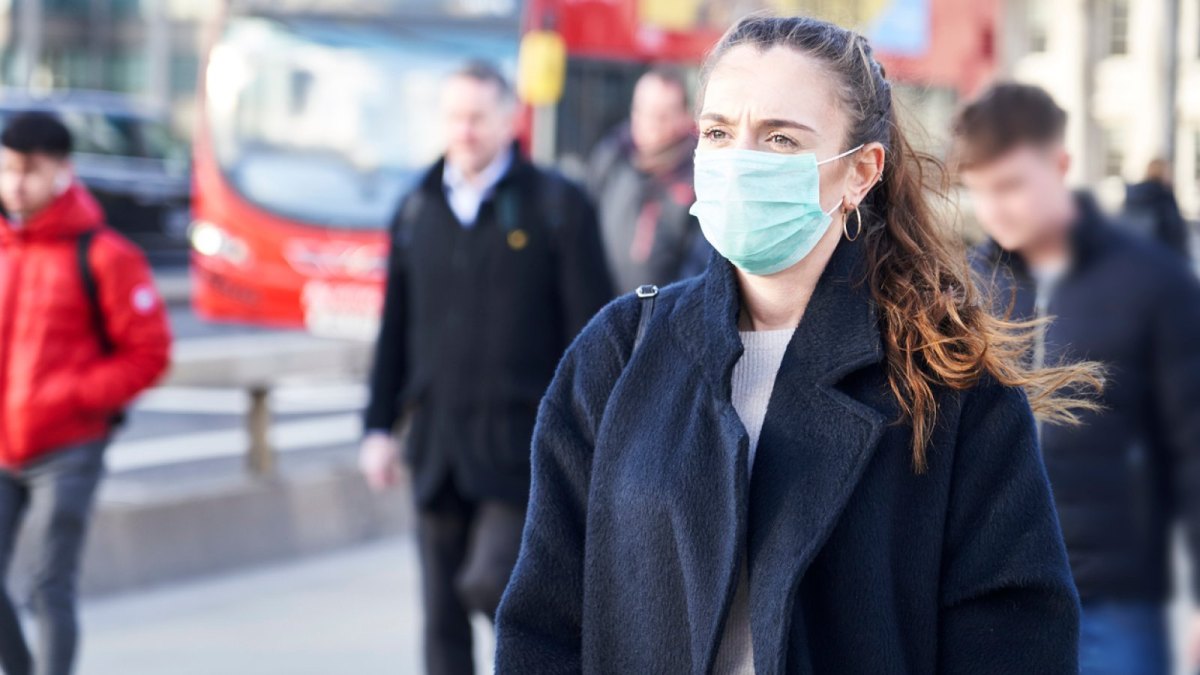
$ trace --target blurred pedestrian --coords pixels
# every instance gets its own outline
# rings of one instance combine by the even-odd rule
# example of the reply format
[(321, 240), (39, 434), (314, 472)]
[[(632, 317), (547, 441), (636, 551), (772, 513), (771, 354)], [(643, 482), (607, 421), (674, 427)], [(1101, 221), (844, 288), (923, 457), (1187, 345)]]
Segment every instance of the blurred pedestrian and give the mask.
[(497, 617), (498, 673), (1076, 673), (1078, 607), (1025, 392), (1046, 413), (1064, 414), (1083, 402), (1059, 397), (1050, 386), (1089, 380), (1088, 367), (1031, 371), (1015, 360), (1025, 341), (988, 314), (974, 291), (964, 255), (935, 220), (922, 180), (931, 167), (908, 146), (894, 110), (891, 86), (863, 36), (816, 19), (752, 17), (739, 22), (714, 49), (703, 71), (695, 207), (703, 232), (719, 254), (702, 277), (612, 303), (571, 346), (542, 405), (534, 441), (532, 498), (521, 554)]
[(472, 642), (469, 611), (493, 615), (516, 558), (529, 490), (529, 447), (538, 403), (567, 344), (612, 295), (593, 209), (581, 189), (557, 174), (535, 168), (513, 144), (517, 104), (511, 86), (493, 66), (475, 62), (456, 73), (446, 83), (441, 104), (448, 129), (448, 150), (400, 205), (394, 227), (384, 315), (377, 350), (360, 461), (370, 483), (380, 489), (396, 481), (396, 445), (390, 432), (403, 411), (413, 412), (404, 454), (413, 476), (424, 593), (426, 662), (429, 673), (472, 673)]
[(0, 200), (8, 217), (0, 219), (0, 430), (0, 573), (7, 573), (18, 531), (28, 511), (27, 533), (33, 560), (31, 604), (38, 632), (36, 659), (31, 656), (11, 597), (0, 592), (0, 665), (8, 675), (59, 675), (71, 672), (77, 649), (76, 580), (95, 493), (104, 471), (103, 453), (123, 407), (165, 371), (169, 356), (169, 331), (164, 307), (142, 252), (107, 226), (97, 202), (75, 178), (70, 157), (73, 139), (65, 126), (51, 114), (31, 111), (11, 118), (0, 138)]
[(1044, 90), (1027, 85), (999, 84), (965, 107), (955, 120), (955, 160), (982, 227), (991, 239), (974, 252), (977, 270), (995, 289), (995, 302), (1017, 320), (1051, 318), (1030, 356), (1036, 366), (1086, 358), (1102, 362), (1109, 372), (1099, 410), (1083, 413), (1081, 426), (1043, 425), (1040, 443), (1050, 475), (1075, 580), (1082, 599), (1081, 672), (1159, 675), (1170, 672), (1165, 605), (1170, 589), (1170, 532), (1180, 517), (1186, 522), (1194, 560), (1200, 549), (1200, 285), (1182, 260), (1162, 245), (1115, 228), (1086, 194), (1071, 194), (1065, 180), (1070, 159), (1062, 143), (1067, 116)]
[(608, 263), (618, 292), (628, 292), (643, 284), (663, 285), (702, 272), (713, 252), (700, 231), (697, 221), (688, 211), (694, 200), (692, 156), (696, 146), (695, 125), (688, 99), (687, 82), (682, 72), (670, 67), (657, 67), (642, 75), (635, 86), (629, 120), (602, 139), (593, 152), (588, 165), (587, 184), (598, 210)]
[(1123, 222), (1138, 233), (1158, 241), (1181, 255), (1186, 259), (1190, 259), (1190, 238), (1187, 224), (1180, 211), (1174, 194), (1171, 176), (1171, 167), (1164, 159), (1156, 158), (1148, 164), (1144, 181), (1128, 186), (1124, 205)]

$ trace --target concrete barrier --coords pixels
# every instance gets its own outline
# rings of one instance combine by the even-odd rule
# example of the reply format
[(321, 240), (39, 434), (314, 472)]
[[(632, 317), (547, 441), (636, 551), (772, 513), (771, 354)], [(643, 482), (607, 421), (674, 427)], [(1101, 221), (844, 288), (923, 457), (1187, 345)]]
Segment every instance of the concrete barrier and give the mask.
[[(370, 363), (370, 345), (317, 338), (301, 333), (262, 333), (183, 340), (175, 345), (172, 368), (164, 384), (198, 387), (240, 387), (252, 392), (248, 416), (251, 440), (247, 450), (252, 472), (229, 471), (217, 477), (151, 482), (116, 475), (106, 480), (98, 497), (82, 568), (81, 592), (87, 595), (110, 594), (319, 553), (410, 530), (412, 522), (411, 500), (406, 484), (379, 496), (370, 491), (352, 462), (291, 467), (286, 473), (276, 473), (268, 440), (270, 422), (266, 399), (271, 387), (290, 378), (365, 377)], [(13, 589), (21, 596), (27, 591), (31, 564), (28, 543), (19, 543), (13, 566)]]
[(323, 376), (366, 378), (370, 363), (372, 346), (366, 343), (318, 338), (302, 333), (272, 333), (193, 339), (177, 344), (173, 352), (171, 370), (164, 382), (169, 385), (228, 387), (245, 388), (248, 394), (247, 427), (249, 442), (246, 451), (246, 466), (256, 476), (270, 476), (273, 472), (277, 460), (270, 441), (271, 413), (268, 399), (272, 388), (284, 380), (297, 377), (316, 378)]
[(186, 266), (179, 267), (155, 268), (154, 273), (155, 284), (160, 295), (168, 306), (179, 306), (190, 302), (191, 292), (191, 284), (190, 275)]
[(177, 343), (172, 354), (172, 366), (164, 384), (187, 386), (238, 387), (269, 386), (286, 377), (334, 375), (345, 377), (366, 377), (370, 363), (372, 346), (366, 343), (319, 338), (303, 333), (264, 333), (189, 339)]
[[(324, 552), (411, 530), (413, 509), (406, 484), (381, 495), (372, 494), (354, 467), (325, 467), (291, 471), (286, 477), (263, 480), (248, 477), (190, 485), (173, 485), (151, 490), (114, 480), (105, 484), (97, 504), (83, 562), (80, 590), (84, 595), (93, 596), (129, 591)], [(29, 545), (20, 542), (15, 562), (13, 588), (21, 597), (27, 593), (32, 564)]]

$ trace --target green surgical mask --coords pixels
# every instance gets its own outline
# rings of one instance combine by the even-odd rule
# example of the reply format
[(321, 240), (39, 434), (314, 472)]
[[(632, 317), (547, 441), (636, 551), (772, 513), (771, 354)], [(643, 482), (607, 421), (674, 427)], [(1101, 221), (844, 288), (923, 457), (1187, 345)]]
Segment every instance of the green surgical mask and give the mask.
[(850, 155), (864, 146), (860, 145), (837, 156), (818, 162), (813, 153), (785, 154), (739, 149), (714, 150), (696, 153), (694, 183), (696, 199), (689, 212), (699, 220), (703, 233), (715, 250), (745, 272), (756, 275), (769, 275), (791, 267), (809, 254), (826, 231), (839, 202), (826, 212), (820, 205), (819, 165)]

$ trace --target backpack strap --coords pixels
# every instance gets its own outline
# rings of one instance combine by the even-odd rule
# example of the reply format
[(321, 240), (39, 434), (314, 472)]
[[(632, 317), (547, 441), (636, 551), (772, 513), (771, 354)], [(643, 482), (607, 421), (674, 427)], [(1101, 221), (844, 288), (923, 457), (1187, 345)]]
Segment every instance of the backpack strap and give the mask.
[(654, 311), (656, 300), (659, 290), (657, 286), (650, 284), (638, 286), (635, 292), (637, 296), (641, 301), (641, 311), (634, 342), (633, 351), (636, 351), (643, 340)]
[[(77, 264), (87, 300), (90, 308), (90, 312), (95, 334), (105, 355), (111, 354), (115, 351), (115, 347), (107, 331), (104, 320), (103, 312), (100, 302), (98, 284), (89, 260), (89, 253), (97, 231), (91, 230), (81, 234), (77, 240)], [(114, 428), (123, 426), (127, 417), (125, 410), (118, 410), (109, 417), (109, 424)]]
[(107, 332), (100, 302), (98, 284), (89, 261), (89, 253), (97, 230), (90, 230), (80, 235), (77, 240), (77, 262), (86, 297), (89, 304), (91, 317), (95, 333), (105, 354), (111, 354), (114, 350), (114, 346)]

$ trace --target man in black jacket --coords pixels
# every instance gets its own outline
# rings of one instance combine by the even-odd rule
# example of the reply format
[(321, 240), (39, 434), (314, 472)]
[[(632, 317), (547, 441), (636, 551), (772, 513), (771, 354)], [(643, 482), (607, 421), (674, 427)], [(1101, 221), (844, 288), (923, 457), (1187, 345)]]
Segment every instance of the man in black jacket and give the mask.
[(537, 169), (520, 155), (513, 143), (516, 103), (510, 86), (493, 66), (472, 63), (447, 80), (442, 102), (447, 129), (448, 150), (401, 203), (394, 225), (385, 305), (359, 462), (372, 486), (382, 489), (395, 481), (397, 448), (390, 432), (403, 413), (412, 413), (404, 456), (411, 469), (418, 512), (418, 535), (423, 574), (426, 662), (429, 673), (472, 673), (470, 611), (493, 616), (517, 555), (530, 481), (530, 444), (537, 406), (568, 343), (613, 294), (593, 209), (580, 189), (557, 175)]
[(1185, 522), (1193, 558), (1200, 549), (1200, 284), (1177, 255), (1148, 238), (1138, 237), (1111, 225), (1088, 196), (1072, 194), (1064, 182), (1069, 160), (1062, 142), (1066, 115), (1044, 91), (1033, 86), (998, 85), (961, 111), (955, 123), (955, 163), (989, 241), (975, 251), (974, 263), (984, 282), (993, 285), (995, 302), (1017, 319), (1052, 318), (1032, 350), (1033, 365), (1083, 359), (1099, 361), (1108, 369), (1101, 411), (1087, 414), (1081, 426), (1043, 426), (1039, 434), (1082, 607), (1081, 673), (1166, 674), (1170, 668), (1164, 606), (1170, 592), (1170, 531), (1177, 520)]

